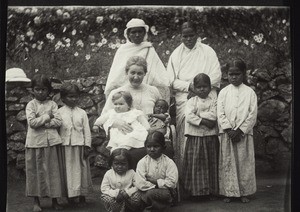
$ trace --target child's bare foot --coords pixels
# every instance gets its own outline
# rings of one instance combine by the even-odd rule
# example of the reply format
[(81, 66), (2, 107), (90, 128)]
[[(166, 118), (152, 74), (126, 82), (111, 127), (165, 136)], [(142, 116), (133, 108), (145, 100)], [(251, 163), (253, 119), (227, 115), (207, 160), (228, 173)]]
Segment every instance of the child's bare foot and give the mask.
[(40, 206), (35, 204), (33, 207), (33, 212), (41, 212), (42, 210)]
[(240, 199), (242, 203), (246, 203), (251, 202), (249, 201), (251, 200), (246, 197), (241, 197)]
[(223, 202), (228, 203), (232, 202), (231, 201), (231, 199), (229, 198), (225, 198), (224, 197)]

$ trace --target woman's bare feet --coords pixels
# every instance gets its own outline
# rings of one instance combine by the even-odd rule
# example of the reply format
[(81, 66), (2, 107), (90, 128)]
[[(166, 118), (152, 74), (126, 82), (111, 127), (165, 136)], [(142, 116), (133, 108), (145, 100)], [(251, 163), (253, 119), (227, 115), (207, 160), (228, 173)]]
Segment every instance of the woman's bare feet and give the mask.
[(250, 202), (250, 199), (246, 197), (241, 197), (240, 199), (242, 203), (246, 203)]

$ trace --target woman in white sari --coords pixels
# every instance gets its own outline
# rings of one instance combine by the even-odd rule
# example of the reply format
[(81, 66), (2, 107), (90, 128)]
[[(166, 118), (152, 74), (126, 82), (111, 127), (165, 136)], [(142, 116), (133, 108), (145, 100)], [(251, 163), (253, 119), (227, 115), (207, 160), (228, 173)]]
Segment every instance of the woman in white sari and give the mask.
[(132, 56), (140, 56), (146, 59), (148, 65), (147, 69), (147, 73), (144, 78), (143, 83), (148, 84), (154, 86), (158, 88), (163, 98), (169, 100), (170, 95), (169, 92), (169, 83), (166, 69), (163, 64), (151, 43), (147, 41), (149, 28), (142, 19), (133, 18), (128, 22), (124, 31), (124, 36), (127, 41), (125, 44), (122, 44), (116, 53), (109, 73), (105, 89), (105, 94), (107, 98), (111, 91), (119, 87), (124, 85), (128, 80), (126, 75), (124, 71), (127, 60)]
[(184, 135), (185, 109), (188, 93), (193, 91), (193, 86), (192, 81), (195, 76), (200, 73), (205, 73), (211, 78), (212, 91), (210, 95), (213, 95), (217, 99), (217, 94), (216, 89), (220, 87), (221, 75), (220, 65), (215, 51), (209, 46), (198, 41), (196, 28), (194, 24), (190, 22), (186, 22), (182, 24), (182, 43), (174, 50), (169, 59), (167, 70), (169, 78), (171, 82), (171, 88), (176, 101), (176, 129), (177, 133), (176, 146), (174, 146), (175, 155), (174, 158), (179, 170), (180, 175), (182, 172), (182, 164), (186, 139)]

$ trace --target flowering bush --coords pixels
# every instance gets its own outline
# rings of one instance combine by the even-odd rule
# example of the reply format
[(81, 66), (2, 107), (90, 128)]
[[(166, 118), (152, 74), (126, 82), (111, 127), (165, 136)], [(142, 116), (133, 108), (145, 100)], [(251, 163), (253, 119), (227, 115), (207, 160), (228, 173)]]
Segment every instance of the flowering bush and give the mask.
[(7, 46), (7, 69), (14, 66), (23, 68), (30, 78), (35, 72), (44, 72), (62, 79), (101, 75), (107, 75), (115, 52), (125, 40), (123, 33), (127, 22), (134, 17), (142, 18), (150, 27), (149, 37), (165, 66), (171, 53), (180, 43), (180, 27), (184, 20), (193, 20), (198, 26), (198, 31), (203, 43), (209, 44), (216, 52), (222, 65), (231, 57), (236, 56), (243, 57), (251, 70), (258, 68), (272, 70), (290, 62), (290, 27), (289, 10), (285, 8), (274, 8), (270, 9), (264, 8), (247, 8), (185, 7), (141, 7), (137, 8), (131, 7), (53, 7), (39, 8), (31, 7), (10, 7), (8, 11)]

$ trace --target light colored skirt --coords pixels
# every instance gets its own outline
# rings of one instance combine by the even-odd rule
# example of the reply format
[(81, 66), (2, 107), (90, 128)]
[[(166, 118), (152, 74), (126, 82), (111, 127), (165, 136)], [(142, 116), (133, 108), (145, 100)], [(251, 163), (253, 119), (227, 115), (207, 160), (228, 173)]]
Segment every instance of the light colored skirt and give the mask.
[(128, 208), (131, 211), (140, 211), (144, 210), (142, 208), (141, 193), (138, 191), (131, 195), (128, 199), (118, 202), (117, 203), (115, 198), (108, 195), (104, 194), (101, 195), (100, 198), (105, 208), (108, 212), (123, 212), (128, 211)]
[(229, 197), (236, 197), (247, 196), (252, 194), (256, 192), (255, 162), (254, 153), (254, 147), (253, 136), (247, 134), (242, 137), (241, 141), (234, 143), (231, 141), (227, 133), (222, 133), (219, 137), (220, 142), (219, 161), (219, 186), (220, 194)]
[(63, 173), (63, 159), (61, 145), (52, 146), (41, 148), (26, 148), (25, 153), (26, 177), (26, 196), (39, 197), (45, 197), (56, 198), (61, 197), (66, 195), (64, 188), (65, 188)]
[(217, 135), (213, 136), (199, 137), (192, 136), (188, 137), (186, 143), (184, 161), (185, 172), (183, 175), (184, 188), (188, 191), (190, 195), (194, 196), (207, 195), (211, 194), (215, 195), (219, 194), (218, 189), (218, 163), (219, 145), (219, 141)]
[(67, 189), (68, 197), (85, 196), (90, 192), (92, 191), (92, 183), (90, 171), (90, 165), (88, 159), (84, 159), (84, 146), (63, 146), (64, 161), (65, 169), (65, 174)]

